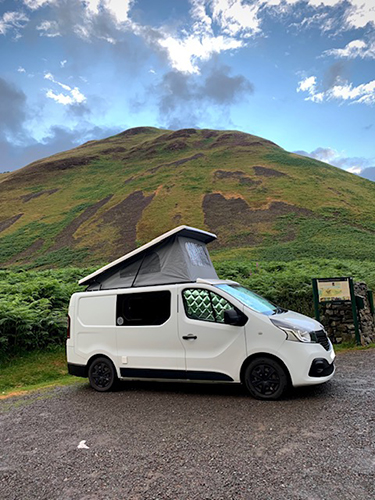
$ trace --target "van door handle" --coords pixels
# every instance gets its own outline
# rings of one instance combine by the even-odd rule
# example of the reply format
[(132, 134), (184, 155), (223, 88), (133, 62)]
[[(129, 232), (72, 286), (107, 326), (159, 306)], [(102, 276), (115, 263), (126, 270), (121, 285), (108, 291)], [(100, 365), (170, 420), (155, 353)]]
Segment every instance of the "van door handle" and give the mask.
[(186, 336), (181, 337), (185, 340), (196, 340), (197, 338), (198, 337), (192, 334), (190, 334)]

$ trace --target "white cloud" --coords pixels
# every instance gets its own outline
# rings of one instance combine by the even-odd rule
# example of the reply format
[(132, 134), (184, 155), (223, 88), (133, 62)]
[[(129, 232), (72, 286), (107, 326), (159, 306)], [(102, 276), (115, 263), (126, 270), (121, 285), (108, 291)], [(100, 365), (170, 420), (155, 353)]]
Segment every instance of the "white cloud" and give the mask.
[(101, 14), (101, 10), (107, 10), (115, 19), (116, 23), (121, 24), (127, 22), (129, 19), (128, 15), (133, 3), (133, 0), (81, 0), (90, 14), (96, 16)]
[[(156, 44), (166, 50), (172, 69), (189, 74), (198, 74), (200, 70), (200, 62), (208, 60), (215, 54), (245, 46), (248, 38), (259, 35), (262, 31), (263, 14), (267, 11), (275, 13), (287, 11), (290, 15), (294, 15), (296, 3), (308, 5), (316, 11), (303, 21), (300, 26), (307, 28), (311, 24), (319, 25), (322, 31), (332, 30), (337, 24), (337, 11), (333, 9), (339, 6), (345, 9), (346, 27), (353, 27), (352, 21), (347, 21), (354, 12), (360, 12), (370, 20), (369, 13), (373, 11), (367, 5), (375, 1), (373, 0), (362, 5), (360, 0), (261, 0), (250, 3), (244, 0), (190, 0), (192, 24), (190, 28), (186, 28), (177, 33), (171, 33), (164, 27), (156, 31), (162, 36), (156, 40)], [(324, 101), (324, 94), (311, 91), (311, 100), (318, 102)], [(130, 23), (131, 28), (137, 34), (142, 36), (145, 30), (134, 23)]]
[(128, 15), (133, 2), (133, 0), (104, 0), (104, 5), (108, 10), (114, 17), (118, 23), (123, 23), (128, 21)]
[(73, 101), (71, 96), (63, 94), (62, 93), (58, 94), (54, 93), (50, 88), (46, 93), (46, 97), (50, 98), (63, 105), (68, 105), (73, 104)]
[(24, 28), (30, 19), (22, 12), (5, 12), (0, 20), (0, 35), (4, 35), (8, 32), (6, 31), (15, 30), (18, 34), (18, 30)]
[(329, 12), (325, 9), (323, 13), (319, 8), (319, 12), (313, 15), (308, 15), (310, 16), (304, 18), (300, 23), (292, 23), (291, 27), (292, 26), (303, 28), (303, 29), (313, 27), (318, 27), (322, 33), (326, 33), (338, 28), (337, 26), (338, 22), (338, 18), (329, 16)]
[(363, 59), (368, 58), (375, 59), (375, 41), (369, 44), (362, 40), (353, 40), (347, 44), (344, 48), (340, 49), (331, 49), (326, 51), (321, 55), (333, 56), (339, 58), (344, 58), (353, 59), (358, 57)]
[(63, 60), (61, 61), (60, 62), (60, 67), (63, 68), (64, 68), (67, 62), (67, 60)]
[(86, 3), (86, 7), (89, 12), (94, 15), (98, 15), (99, 13), (99, 7), (101, 3), (101, 0), (86, 0), (85, 5)]
[(359, 166), (352, 166), (354, 167), (347, 168), (346, 171), (351, 172), (349, 173), (360, 174), (362, 172), (363, 168)]
[(317, 80), (315, 76), (310, 76), (312, 77), (307, 77), (299, 82), (297, 88), (297, 92), (307, 92), (309, 93), (309, 97), (304, 100), (310, 100), (314, 102), (322, 102), (324, 98), (324, 95), (321, 91), (320, 93), (316, 92), (316, 90)]
[(326, 147), (319, 147), (309, 153), (305, 151), (295, 151), (295, 153), (299, 154), (325, 162), (352, 173), (359, 174), (367, 168), (371, 167), (374, 163), (374, 158), (356, 157), (347, 157), (345, 151), (340, 152), (332, 148)]
[(312, 6), (316, 7), (320, 7), (322, 6), (327, 7), (331, 7), (335, 6), (340, 3), (342, 3), (342, 0), (308, 0), (307, 3)]
[(86, 97), (81, 93), (77, 87), (70, 90), (70, 95), (61, 93), (57, 94), (50, 89), (46, 91), (46, 97), (50, 98), (63, 105), (67, 105), (80, 104), (86, 101)]
[(308, 91), (308, 92), (313, 94), (315, 93), (316, 83), (316, 77), (314, 76), (310, 76), (312, 77), (307, 77), (303, 80), (299, 82), (297, 89), (297, 92), (303, 91)]
[(24, 68), (20, 66), (19, 66), (17, 70), (19, 73), (26, 73), (26, 72), (25, 68)]
[(75, 25), (73, 30), (76, 35), (80, 38), (84, 40), (89, 40), (91, 37), (91, 30), (88, 29), (88, 27), (81, 25)]
[[(157, 31), (159, 36), (155, 42), (166, 51), (168, 58), (173, 69), (187, 74), (200, 74), (200, 62), (209, 60), (214, 54), (237, 49), (244, 46), (248, 37), (256, 34), (259, 30), (259, 21), (256, 16), (260, 6), (253, 7), (243, 4), (243, 0), (190, 0), (191, 6), (190, 14), (193, 22), (190, 29), (186, 28), (177, 33), (169, 33), (166, 28), (162, 28)], [(142, 35), (144, 31), (139, 27), (135, 27), (135, 31)]]
[[(324, 8), (333, 8), (339, 6), (345, 9), (344, 18), (346, 26), (342, 26), (341, 29), (361, 28), (365, 27), (369, 23), (375, 24), (375, 5), (374, 0), (305, 0), (309, 6), (319, 9)], [(290, 0), (286, 0), (287, 3), (290, 3)]]
[(59, 86), (64, 89), (67, 93), (55, 93), (52, 89), (48, 89), (46, 93), (46, 97), (50, 98), (63, 105), (81, 104), (86, 101), (86, 97), (81, 92), (77, 86), (73, 88), (67, 85), (57, 81), (52, 74), (48, 72), (44, 75), (44, 79), (48, 80)]
[(264, 0), (260, 3), (276, 12), (293, 14), (293, 6), (298, 3), (301, 6), (307, 6), (315, 10), (315, 14), (310, 13), (299, 24), (301, 27), (318, 26), (323, 32), (335, 29), (343, 30), (363, 28), (368, 24), (375, 24), (375, 7), (374, 0)]
[(241, 41), (221, 36), (216, 37), (208, 35), (204, 36), (198, 36), (193, 33), (181, 39), (176, 38), (172, 36), (167, 36), (163, 39), (159, 40), (159, 45), (163, 48), (167, 50), (168, 55), (172, 68), (178, 71), (190, 74), (199, 74), (199, 70), (198, 61), (207, 61), (214, 53), (219, 53), (226, 50), (240, 48), (243, 44)]
[(211, 30), (212, 28), (212, 20), (210, 16), (206, 12), (206, 0), (189, 0), (192, 6), (190, 11), (192, 18), (196, 20), (196, 22), (201, 23), (202, 29)]
[(314, 102), (319, 102), (335, 100), (344, 101), (360, 104), (360, 103), (370, 105), (375, 104), (375, 80), (373, 80), (368, 83), (355, 86), (352, 83), (344, 82), (336, 84), (327, 90), (321, 92), (317, 92), (317, 80), (315, 76), (311, 76), (299, 82), (297, 89), (297, 92), (308, 92), (309, 96), (304, 99)]
[(59, 36), (61, 36), (58, 23), (55, 21), (51, 21), (45, 20), (40, 23), (36, 28), (37, 30), (41, 32), (39, 36), (45, 36), (51, 38)]
[(375, 5), (374, 0), (348, 0), (351, 5), (348, 12), (347, 22), (350, 27), (357, 28), (363, 28), (369, 23), (375, 24)]
[(371, 105), (375, 103), (375, 80), (372, 80), (371, 82), (364, 84), (359, 85), (355, 87), (352, 83), (347, 83), (343, 85), (336, 85), (331, 89), (327, 93), (329, 99), (338, 99)]
[[(201, 63), (208, 60), (214, 55), (244, 47), (250, 38), (258, 36), (262, 33), (262, 24), (266, 15), (273, 14), (275, 18), (287, 14), (295, 19), (301, 17), (301, 12), (309, 14), (299, 23), (299, 27), (305, 29), (312, 25), (319, 26), (322, 31), (335, 29), (340, 21), (342, 29), (365, 26), (368, 22), (375, 23), (375, 0), (211, 0), (190, 0), (190, 18), (184, 27), (173, 28), (163, 25), (157, 28), (139, 24), (131, 19), (130, 12), (137, 0), (75, 0), (74, 5), (82, 8), (71, 29), (81, 39), (88, 41), (95, 37), (113, 44), (117, 43), (119, 33), (127, 31), (143, 38), (149, 44), (162, 49), (166, 53), (172, 69), (188, 74), (199, 74)], [(356, 40), (343, 49), (332, 49), (324, 54), (340, 57), (354, 57), (356, 49), (359, 57), (373, 57), (374, 48), (360, 46)], [(59, 21), (41, 21), (37, 28), (41, 36), (52, 37), (60, 36)], [(35, 10), (59, 4), (59, 0), (22, 0), (23, 4), (31, 10)], [(108, 13), (112, 19), (113, 25), (110, 30), (101, 31), (97, 29), (103, 16), (108, 26)], [(0, 19), (0, 33), (4, 34), (9, 27)], [(324, 97), (313, 93), (310, 100), (319, 101)]]
[(241, 0), (211, 0), (213, 20), (219, 24), (225, 34), (232, 36), (242, 35), (243, 36), (248, 37), (260, 32), (260, 24), (261, 22), (258, 15), (262, 5), (262, 2), (257, 2), (253, 4), (246, 4)]
[(59, 82), (55, 80), (54, 76), (49, 72), (44, 75), (44, 79), (45, 79), (49, 80), (63, 88), (65, 90), (70, 91), (72, 90), (71, 87), (65, 84)]
[(308, 5), (317, 8), (327, 7), (332, 8), (338, 6), (345, 8), (344, 18), (346, 26), (342, 26), (341, 29), (364, 28), (369, 23), (375, 24), (375, 4), (374, 0), (307, 0)]
[(31, 10), (36, 10), (40, 8), (44, 7), (48, 5), (58, 4), (59, 0), (23, 0), (24, 5), (30, 9)]
[(325, 148), (319, 147), (310, 153), (310, 156), (321, 161), (328, 163), (332, 162), (340, 156), (338, 152), (334, 149), (330, 148)]

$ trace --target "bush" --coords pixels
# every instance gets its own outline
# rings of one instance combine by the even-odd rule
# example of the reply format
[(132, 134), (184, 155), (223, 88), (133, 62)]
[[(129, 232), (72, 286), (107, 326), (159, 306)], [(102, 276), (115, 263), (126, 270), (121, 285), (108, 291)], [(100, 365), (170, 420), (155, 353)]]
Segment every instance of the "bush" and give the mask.
[[(48, 349), (65, 342), (67, 312), (70, 296), (77, 291), (82, 291), (77, 281), (93, 271), (93, 269), (66, 268), (46, 271), (21, 271), (0, 270), (0, 359), (25, 351), (31, 351), (37, 349)], [(313, 302), (311, 281), (313, 277), (330, 277), (351, 276), (356, 280), (364, 280), (370, 288), (375, 288), (375, 265), (369, 261), (355, 261), (332, 259), (304, 259), (282, 262), (270, 261), (256, 262), (242, 259), (215, 262), (215, 266), (220, 278), (238, 281), (278, 305), (313, 317)]]
[(88, 274), (90, 270), (68, 268), (64, 270), (32, 271), (20, 271), (16, 272), (6, 270), (0, 271), (0, 359), (25, 351), (30, 351), (36, 349), (43, 349), (63, 344), (66, 337), (67, 312), (70, 295), (80, 289), (77, 282), (79, 278)]
[(308, 316), (314, 316), (312, 286), (312, 278), (317, 278), (350, 276), (357, 280), (365, 281), (370, 288), (375, 288), (375, 267), (373, 262), (366, 262), (332, 259), (302, 259), (286, 262), (266, 261), (262, 262), (240, 261), (223, 261), (215, 264), (219, 277), (223, 279), (230, 279), (240, 282), (279, 306), (299, 312)]

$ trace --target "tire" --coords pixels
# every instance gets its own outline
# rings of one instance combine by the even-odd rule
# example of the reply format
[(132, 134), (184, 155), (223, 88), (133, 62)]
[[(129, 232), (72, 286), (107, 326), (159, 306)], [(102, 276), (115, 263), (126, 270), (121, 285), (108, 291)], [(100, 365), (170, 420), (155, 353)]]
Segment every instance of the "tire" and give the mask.
[(281, 398), (289, 387), (289, 378), (283, 366), (276, 360), (266, 357), (260, 357), (252, 360), (245, 371), (244, 378), (244, 382), (247, 389), (251, 396), (257, 399), (264, 400), (276, 400)]
[(91, 387), (97, 391), (102, 392), (111, 391), (109, 390), (113, 389), (117, 381), (117, 377), (113, 363), (108, 358), (104, 357), (99, 357), (94, 360), (90, 365), (88, 373), (88, 376)]

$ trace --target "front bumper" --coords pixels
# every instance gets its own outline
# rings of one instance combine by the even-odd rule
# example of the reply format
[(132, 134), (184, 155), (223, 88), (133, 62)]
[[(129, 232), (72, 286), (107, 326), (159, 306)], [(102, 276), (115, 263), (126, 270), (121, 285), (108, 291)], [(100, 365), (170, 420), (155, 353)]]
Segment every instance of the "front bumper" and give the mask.
[(330, 343), (328, 352), (321, 344), (313, 344), (294, 342), (286, 340), (277, 354), (285, 364), (289, 371), (293, 387), (321, 384), (331, 379), (335, 372), (335, 368), (334, 364), (335, 354), (331, 344)]

